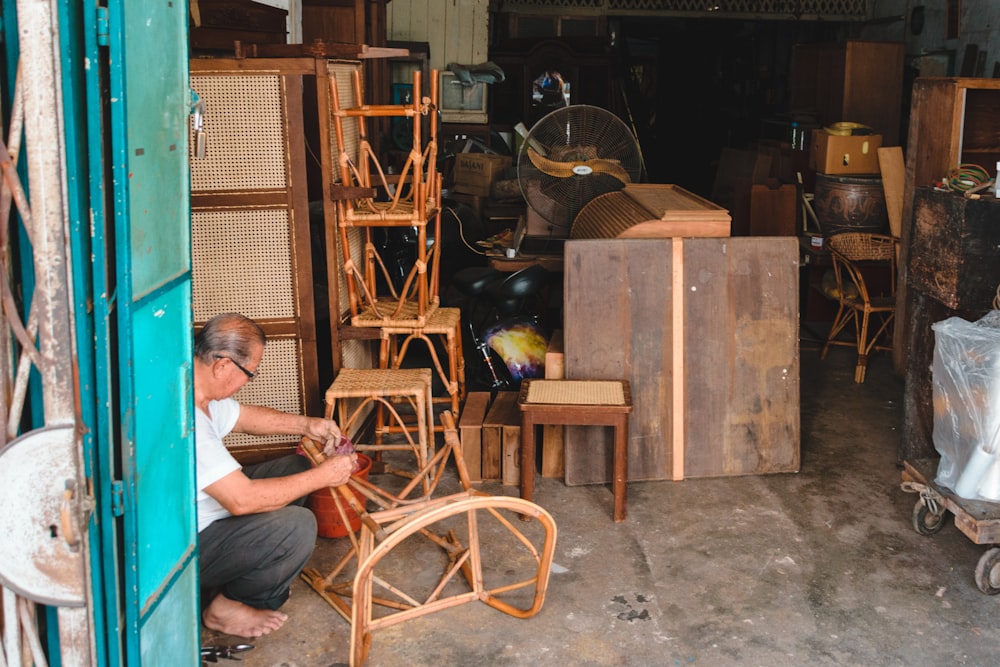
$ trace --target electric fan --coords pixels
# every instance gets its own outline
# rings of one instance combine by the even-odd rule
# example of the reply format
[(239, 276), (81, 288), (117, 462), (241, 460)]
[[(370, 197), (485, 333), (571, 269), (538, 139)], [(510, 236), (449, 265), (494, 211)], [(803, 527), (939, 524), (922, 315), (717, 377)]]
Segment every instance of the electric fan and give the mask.
[(543, 117), (529, 131), (520, 149), (517, 164), (518, 181), (523, 196), (530, 207), (553, 227), (567, 233), (579, 210), (595, 197), (624, 188), (627, 184), (639, 181), (642, 171), (641, 152), (637, 141), (626, 125), (610, 111), (590, 105), (570, 105), (556, 110)]

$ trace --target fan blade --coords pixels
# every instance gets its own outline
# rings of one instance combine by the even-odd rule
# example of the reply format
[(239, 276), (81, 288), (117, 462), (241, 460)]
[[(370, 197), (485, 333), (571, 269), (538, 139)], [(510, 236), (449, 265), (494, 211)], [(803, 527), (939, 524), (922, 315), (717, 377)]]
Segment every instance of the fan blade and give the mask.
[(554, 161), (542, 156), (533, 149), (529, 147), (527, 153), (532, 164), (540, 171), (550, 176), (561, 178), (569, 177), (573, 175), (572, 164)]
[(551, 160), (542, 156), (529, 147), (527, 153), (532, 164), (540, 171), (550, 176), (561, 178), (567, 178), (576, 175), (589, 175), (589, 173), (600, 173), (608, 175), (617, 179), (624, 185), (630, 183), (631, 179), (627, 171), (616, 161), (598, 158), (568, 162), (562, 162)]
[(631, 179), (628, 171), (621, 166), (618, 162), (604, 159), (590, 159), (584, 163), (591, 168), (593, 172), (606, 174), (619, 180), (623, 185), (631, 183)]

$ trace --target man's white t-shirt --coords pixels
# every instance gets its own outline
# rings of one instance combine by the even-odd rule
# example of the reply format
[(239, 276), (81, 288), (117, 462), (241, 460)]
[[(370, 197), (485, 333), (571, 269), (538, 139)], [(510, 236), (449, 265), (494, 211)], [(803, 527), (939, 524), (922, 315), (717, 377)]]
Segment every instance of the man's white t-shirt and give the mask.
[(207, 415), (200, 409), (196, 409), (195, 438), (198, 527), (199, 533), (216, 520), (230, 516), (229, 512), (216, 500), (207, 494), (203, 489), (241, 467), (223, 443), (223, 438), (232, 431), (239, 417), (240, 405), (236, 400), (229, 398), (221, 400), (209, 402)]

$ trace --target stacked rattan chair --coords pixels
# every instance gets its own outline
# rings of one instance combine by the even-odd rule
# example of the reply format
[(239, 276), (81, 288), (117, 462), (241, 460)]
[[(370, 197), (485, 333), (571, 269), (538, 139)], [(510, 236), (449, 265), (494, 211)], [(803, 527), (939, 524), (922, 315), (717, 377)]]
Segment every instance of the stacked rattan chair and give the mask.
[[(824, 359), (831, 345), (853, 346), (857, 352), (856, 383), (864, 382), (869, 354), (874, 350), (891, 350), (891, 325), (894, 319), (897, 246), (898, 240), (892, 236), (860, 232), (847, 232), (830, 236), (825, 243), (831, 254), (836, 284), (837, 312), (820, 356)], [(887, 272), (888, 285), (883, 294), (873, 294), (869, 278), (874, 271)], [(837, 338), (849, 323), (853, 323), (854, 333), (853, 340), (841, 340)]]
[[(361, 665), (367, 657), (375, 630), (477, 600), (519, 619), (534, 616), (544, 603), (555, 548), (556, 526), (549, 512), (529, 501), (507, 496), (493, 496), (473, 489), (464, 462), (453, 415), (446, 410), (440, 414), (445, 443), (402, 490), (392, 493), (353, 476), (347, 485), (380, 509), (368, 512), (346, 499), (352, 496), (340, 487), (331, 491), (345, 526), (350, 523), (349, 503), (361, 511), (359, 533), (350, 532), (350, 548), (326, 575), (314, 568), (306, 568), (300, 576), (351, 624), (351, 666)], [(437, 495), (436, 491), (451, 458), (462, 488), (455, 493)], [(316, 463), (323, 459), (318, 446), (304, 438), (303, 447)], [(432, 564), (442, 550), (446, 558), (439, 577)]]
[[(379, 368), (400, 368), (414, 340), (425, 343), (434, 368), (448, 393), (443, 399), (457, 415), (465, 390), (459, 309), (439, 308), (439, 286), (441, 207), (441, 176), (437, 170), (437, 72), (431, 71), (430, 94), (423, 97), (420, 70), (414, 71), (412, 101), (406, 104), (368, 105), (363, 100), (360, 70), (353, 71), (353, 98), (347, 106), (342, 103), (336, 75), (329, 73), (331, 118), (335, 136), (338, 182), (329, 189), (336, 206), (337, 226), (352, 327), (380, 329)], [(397, 119), (412, 127), (412, 145), (401, 169), (395, 174), (382, 164), (370, 141), (369, 123), (375, 119)], [(389, 270), (392, 260), (382, 256), (375, 232), (379, 229), (406, 228), (416, 231), (414, 264), (403, 280), (396, 280)], [(360, 253), (351, 237), (351, 230), (360, 230), (362, 239)], [(344, 141), (349, 133), (357, 141)], [(447, 358), (442, 361), (439, 348)], [(425, 120), (428, 136), (424, 137)]]

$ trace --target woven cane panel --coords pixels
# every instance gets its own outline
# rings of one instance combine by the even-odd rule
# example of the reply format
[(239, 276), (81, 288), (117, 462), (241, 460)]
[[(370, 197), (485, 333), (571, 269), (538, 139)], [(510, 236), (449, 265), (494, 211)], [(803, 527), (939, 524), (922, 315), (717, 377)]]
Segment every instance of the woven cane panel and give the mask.
[[(300, 363), (301, 358), (298, 340), (286, 338), (281, 339), (270, 338), (265, 347), (265, 353), (258, 368), (259, 376), (247, 384), (233, 397), (241, 403), (265, 406), (293, 414), (303, 414), (303, 404), (301, 400)], [(230, 450), (270, 448), (277, 444), (285, 444), (299, 441), (298, 437), (289, 435), (267, 436), (258, 436), (239, 433), (232, 433), (223, 440)]]
[(245, 210), (195, 211), (192, 215), (192, 298), (195, 321), (204, 321), (221, 312), (240, 312), (253, 320), (297, 317), (293, 276), (289, 222), (286, 211), (278, 209)]
[[(341, 307), (341, 312), (346, 311), (349, 307), (349, 297), (345, 275), (344, 266), (344, 253), (338, 232), (337, 237), (337, 248), (338, 296)], [(356, 265), (361, 266), (364, 255), (364, 236), (361, 228), (349, 228), (347, 231), (350, 255)]]
[[(372, 368), (375, 364), (375, 359), (370, 342), (356, 339), (341, 340), (341, 348), (342, 366), (346, 368)], [(343, 254), (340, 250), (340, 241), (338, 235), (337, 246), (338, 293), (342, 311), (347, 310), (349, 306), (349, 300), (344, 271)], [(348, 236), (352, 257), (361, 257), (363, 250), (363, 231), (357, 228), (348, 229)]]
[(571, 380), (548, 381), (538, 380), (529, 383), (526, 403), (569, 405), (625, 405), (623, 388), (621, 382), (601, 381)]
[[(332, 61), (327, 62), (328, 72), (336, 77), (339, 104), (342, 109), (356, 108), (353, 72), (360, 69), (360, 63), (352, 61)], [(344, 119), (342, 123), (345, 147), (348, 155), (356, 162), (358, 154), (359, 136), (357, 119)], [(330, 149), (336, 165), (340, 150), (337, 141), (333, 118), (331, 115), (330, 122)], [(333, 179), (339, 183), (339, 169), (334, 169)], [(332, 99), (329, 106), (332, 110)]]
[(228, 76), (191, 75), (191, 86), (205, 103), (204, 124), (207, 140), (205, 158), (190, 159), (192, 192), (227, 190), (282, 190), (286, 188), (286, 171), (282, 77), (256, 74)]

